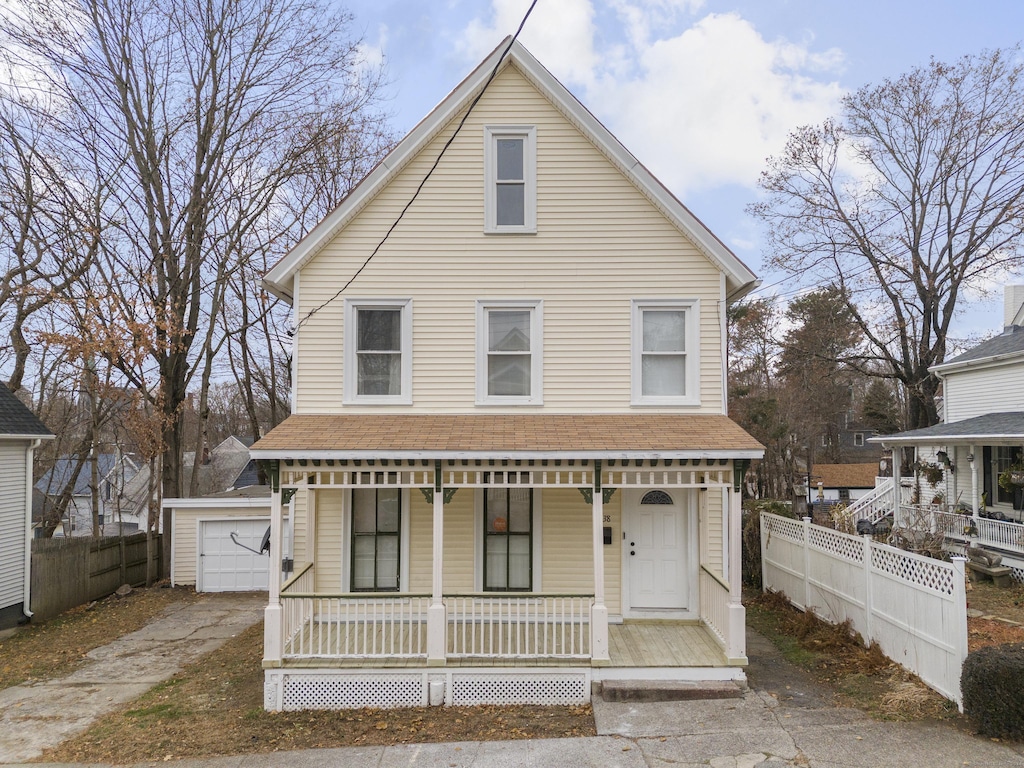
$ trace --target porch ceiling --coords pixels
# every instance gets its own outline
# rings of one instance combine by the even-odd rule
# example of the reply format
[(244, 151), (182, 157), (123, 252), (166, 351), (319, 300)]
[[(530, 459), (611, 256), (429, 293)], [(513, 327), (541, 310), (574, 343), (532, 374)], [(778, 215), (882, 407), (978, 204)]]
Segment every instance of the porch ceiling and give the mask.
[(539, 458), (706, 459), (742, 459), (762, 457), (763, 446), (725, 415), (703, 414), (478, 415), (474, 414), (417, 415), (362, 414), (358, 415), (294, 414), (251, 447), (251, 456), (261, 459), (364, 459), (386, 457), (398, 459), (446, 459), (467, 458), (510, 459)]
[(1015, 445), (1024, 444), (1024, 412), (1003, 412), (987, 414), (951, 423), (944, 423), (916, 430), (871, 438), (868, 441), (891, 445), (977, 444), (996, 445), (1002, 444)]

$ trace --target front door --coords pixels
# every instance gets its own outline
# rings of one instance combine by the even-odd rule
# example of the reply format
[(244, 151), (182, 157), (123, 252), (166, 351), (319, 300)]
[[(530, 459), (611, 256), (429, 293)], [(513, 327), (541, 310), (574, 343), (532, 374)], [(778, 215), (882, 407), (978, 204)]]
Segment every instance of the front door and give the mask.
[(626, 557), (628, 570), (630, 608), (634, 610), (657, 609), (683, 609), (688, 608), (686, 519), (683, 502), (684, 491), (676, 489), (670, 493), (662, 490), (653, 490), (642, 493), (632, 506), (625, 531)]

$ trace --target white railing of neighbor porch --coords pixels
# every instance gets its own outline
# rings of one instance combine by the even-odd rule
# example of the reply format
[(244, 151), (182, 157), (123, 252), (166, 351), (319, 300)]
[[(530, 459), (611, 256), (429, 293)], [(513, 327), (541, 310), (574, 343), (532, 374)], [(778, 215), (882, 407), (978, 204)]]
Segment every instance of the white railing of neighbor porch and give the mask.
[(887, 656), (915, 673), (927, 684), (962, 707), (960, 676), (967, 649), (966, 599), (963, 558), (955, 557), (951, 564), (877, 543), (867, 536), (858, 537), (811, 524), (808, 517), (803, 522), (762, 513), (761, 526), (763, 584), (766, 589), (785, 593), (793, 604), (835, 624), (848, 619), (867, 642), (876, 641)]
[(1024, 553), (1024, 524), (969, 516), (960, 514), (935, 511), (934, 516), (937, 528), (947, 537), (961, 542), (993, 547), (1014, 552)]
[(515, 659), (542, 658), (583, 659), (591, 657), (590, 618), (594, 600), (593, 595), (530, 595), (518, 596), (470, 595), (449, 595), (444, 598), (448, 613), (450, 658), (473, 657)]
[(699, 574), (700, 612), (701, 621), (714, 633), (724, 648), (728, 638), (729, 607), (730, 591), (728, 585), (722, 580), (701, 566)]

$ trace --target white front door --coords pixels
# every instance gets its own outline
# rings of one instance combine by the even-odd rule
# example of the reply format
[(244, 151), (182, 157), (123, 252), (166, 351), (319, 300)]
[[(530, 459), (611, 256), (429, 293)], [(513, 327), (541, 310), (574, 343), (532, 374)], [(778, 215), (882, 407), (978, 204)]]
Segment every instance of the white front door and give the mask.
[(688, 607), (687, 573), (688, 567), (687, 525), (683, 502), (684, 491), (676, 489), (671, 492), (655, 490), (640, 493), (631, 506), (628, 514), (625, 540), (629, 585), (629, 602), (631, 610), (660, 609), (684, 609)]

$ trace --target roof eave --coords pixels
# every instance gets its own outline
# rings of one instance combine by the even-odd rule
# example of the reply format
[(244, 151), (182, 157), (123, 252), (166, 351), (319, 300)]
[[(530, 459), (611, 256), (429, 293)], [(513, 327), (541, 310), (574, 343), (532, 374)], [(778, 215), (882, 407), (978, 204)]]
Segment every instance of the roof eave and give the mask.
[(400, 460), (511, 460), (577, 459), (606, 460), (710, 460), (761, 459), (764, 453), (762, 449), (667, 450), (661, 451), (584, 450), (576, 451), (512, 450), (467, 451), (453, 450), (392, 450), (382, 448), (361, 450), (339, 450), (269, 449), (250, 450), (251, 457), (258, 460), (369, 460), (385, 458)]

